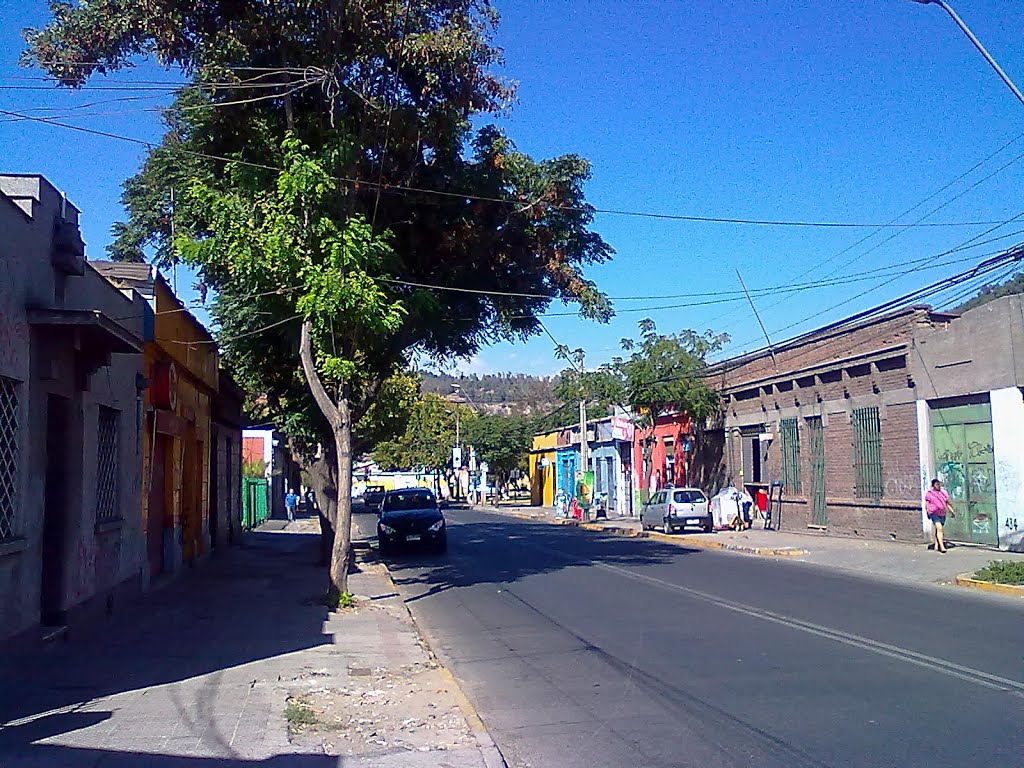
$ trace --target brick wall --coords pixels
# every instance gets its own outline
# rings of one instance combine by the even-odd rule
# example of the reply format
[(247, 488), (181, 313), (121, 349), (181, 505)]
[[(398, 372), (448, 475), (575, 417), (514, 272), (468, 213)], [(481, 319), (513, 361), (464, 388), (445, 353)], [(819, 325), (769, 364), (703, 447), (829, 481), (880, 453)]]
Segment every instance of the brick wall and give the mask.
[[(784, 530), (804, 530), (812, 524), (812, 461), (807, 419), (814, 416), (822, 420), (824, 445), (827, 531), (833, 534), (883, 539), (920, 540), (920, 476), (914, 382), (911, 375), (908, 342), (916, 327), (945, 320), (922, 309), (907, 310), (873, 324), (869, 323), (777, 353), (777, 368), (768, 355), (737, 364), (719, 376), (725, 410), (724, 446), (705, 463), (711, 467), (718, 456), (725, 475), (739, 479), (742, 463), (742, 441), (761, 431), (774, 435), (763, 455), (763, 481), (781, 481), (783, 474), (780, 422), (784, 419), (797, 419), (801, 489), (786, 488), (778, 517)], [(853, 410), (866, 407), (879, 408), (883, 493), (879, 499), (857, 498), (855, 487)]]

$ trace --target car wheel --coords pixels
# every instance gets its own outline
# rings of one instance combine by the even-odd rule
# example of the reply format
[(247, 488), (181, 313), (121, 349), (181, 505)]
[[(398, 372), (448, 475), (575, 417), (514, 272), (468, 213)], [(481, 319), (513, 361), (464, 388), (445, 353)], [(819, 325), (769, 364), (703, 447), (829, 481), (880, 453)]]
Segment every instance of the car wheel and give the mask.
[(714, 530), (714, 526), (713, 521), (708, 521), (703, 527), (704, 533), (712, 533)]
[(663, 532), (667, 535), (673, 534), (673, 528), (671, 524), (668, 519), (665, 519), (663, 525)]
[(383, 557), (390, 554), (391, 548), (389, 544), (385, 542), (382, 538), (378, 537), (378, 551), (380, 556)]

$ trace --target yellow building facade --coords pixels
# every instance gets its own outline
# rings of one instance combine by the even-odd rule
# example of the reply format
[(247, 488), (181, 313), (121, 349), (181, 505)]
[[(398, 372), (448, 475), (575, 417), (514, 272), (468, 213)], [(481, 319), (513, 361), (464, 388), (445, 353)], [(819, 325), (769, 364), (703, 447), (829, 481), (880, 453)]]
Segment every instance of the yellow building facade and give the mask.
[(559, 434), (559, 430), (549, 431), (534, 436), (529, 459), (529, 468), (531, 480), (531, 504), (535, 506), (543, 506), (550, 507), (554, 506), (556, 461), (556, 452)]
[(142, 518), (147, 544), (148, 578), (174, 571), (204, 554), (209, 547), (211, 404), (218, 391), (218, 354), (215, 342), (202, 324), (186, 309), (154, 267), (144, 264), (98, 262), (93, 265), (116, 285), (137, 290), (153, 307), (152, 327), (145, 330), (144, 369), (148, 384), (144, 397)]

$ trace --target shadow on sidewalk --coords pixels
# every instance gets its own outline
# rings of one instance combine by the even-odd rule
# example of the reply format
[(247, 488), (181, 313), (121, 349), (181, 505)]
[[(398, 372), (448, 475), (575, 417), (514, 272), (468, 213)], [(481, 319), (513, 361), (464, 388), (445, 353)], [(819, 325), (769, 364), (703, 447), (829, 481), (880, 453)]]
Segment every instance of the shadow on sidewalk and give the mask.
[[(395, 582), (400, 586), (421, 585), (426, 590), (409, 598), (406, 602), (413, 602), (453, 588), (485, 583), (511, 583), (532, 575), (548, 573), (572, 567), (591, 565), (594, 551), (600, 551), (600, 562), (617, 566), (653, 565), (667, 563), (678, 557), (697, 553), (701, 550), (654, 540), (629, 538), (617, 534), (588, 531), (582, 539), (575, 529), (525, 521), (507, 522), (496, 516), (493, 521), (459, 522), (458, 511), (449, 515), (449, 554), (441, 556), (425, 555), (411, 550), (387, 561)], [(519, 540), (529, 540), (530, 547), (516, 545)], [(508, 543), (495, 552), (495, 541)]]
[[(111, 766), (260, 765), (318, 766), (338, 764), (304, 756), (291, 755), (268, 761), (188, 758), (129, 751), (142, 745), (131, 741), (151, 734), (122, 734), (116, 742), (96, 744), (102, 751), (42, 744), (36, 742), (98, 725), (106, 719), (140, 717), (140, 712), (123, 711), (125, 699), (103, 702), (104, 697), (183, 681), (216, 672), (187, 696), (174, 690), (160, 692), (173, 701), (178, 721), (188, 728), (216, 731), (215, 718), (219, 707), (232, 706), (225, 694), (230, 684), (248, 689), (268, 668), (239, 669), (244, 665), (332, 643), (332, 637), (322, 632), (327, 611), (316, 599), (325, 592), (326, 571), (313, 565), (317, 552), (317, 534), (249, 533), (242, 544), (182, 575), (176, 582), (147, 595), (112, 619), (78, 633), (61, 646), (16, 654), (0, 652), (0, 766), (67, 765)], [(226, 755), (235, 754), (226, 738), (222, 739)]]

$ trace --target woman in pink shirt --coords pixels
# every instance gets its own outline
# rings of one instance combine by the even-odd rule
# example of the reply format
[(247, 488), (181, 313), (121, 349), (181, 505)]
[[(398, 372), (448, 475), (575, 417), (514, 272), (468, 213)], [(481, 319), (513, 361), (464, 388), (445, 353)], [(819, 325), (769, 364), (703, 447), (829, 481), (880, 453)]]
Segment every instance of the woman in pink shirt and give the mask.
[(946, 549), (943, 536), (943, 525), (945, 524), (947, 512), (951, 516), (955, 517), (955, 513), (948, 494), (943, 488), (940, 479), (934, 479), (931, 484), (931, 489), (925, 494), (925, 500), (927, 516), (933, 522), (933, 545), (938, 552), (945, 553)]

